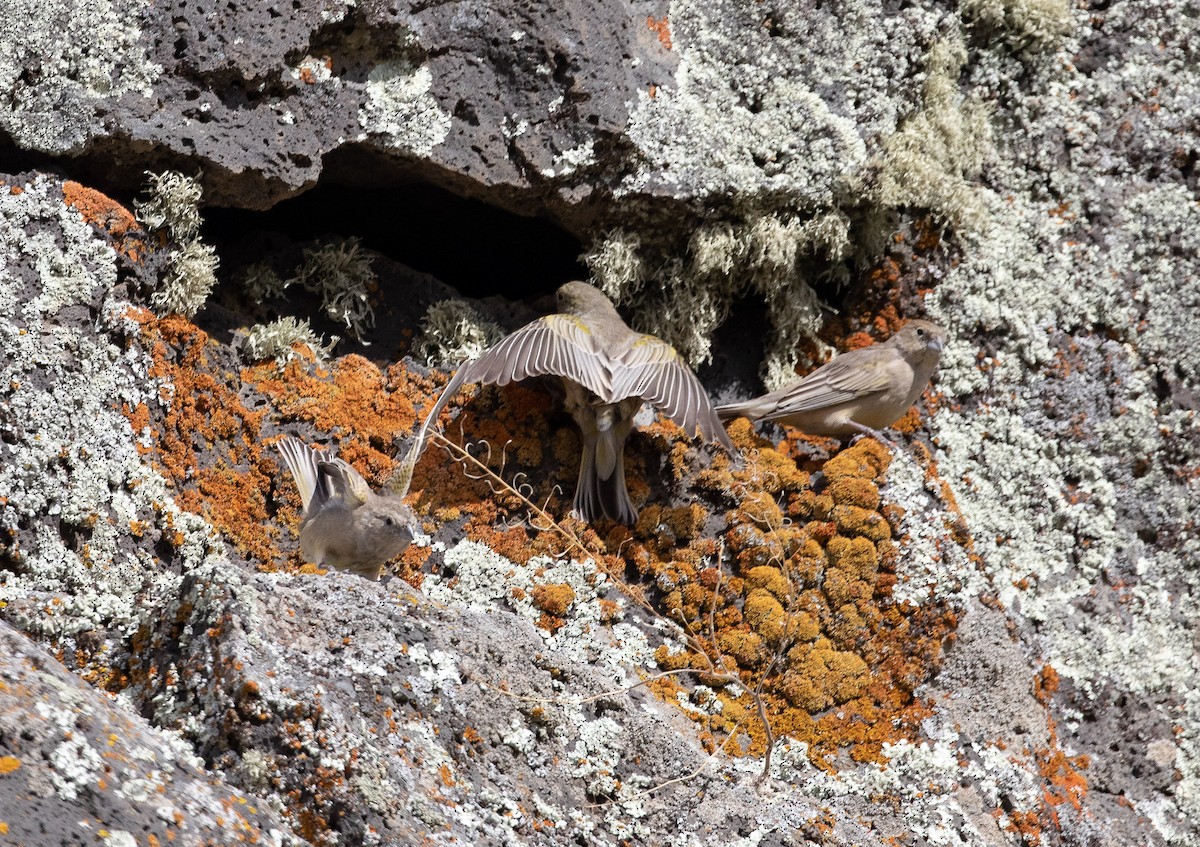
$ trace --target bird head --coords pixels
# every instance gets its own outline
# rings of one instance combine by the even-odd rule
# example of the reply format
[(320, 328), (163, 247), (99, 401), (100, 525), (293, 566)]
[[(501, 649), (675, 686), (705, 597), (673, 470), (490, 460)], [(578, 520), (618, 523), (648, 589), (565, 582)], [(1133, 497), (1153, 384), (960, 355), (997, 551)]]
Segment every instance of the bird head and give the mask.
[(389, 495), (373, 496), (360, 510), (365, 513), (358, 517), (359, 524), (366, 527), (373, 550), (380, 560), (390, 560), (404, 551), (414, 538), (416, 517), (400, 497)]
[(946, 336), (945, 332), (939, 325), (923, 320), (912, 320), (892, 336), (887, 343), (899, 348), (906, 358), (911, 361), (930, 360), (936, 362), (942, 351)]
[(558, 309), (562, 313), (580, 316), (593, 316), (610, 315), (619, 317), (612, 303), (606, 295), (590, 284), (579, 281), (572, 281), (560, 286), (557, 292)]

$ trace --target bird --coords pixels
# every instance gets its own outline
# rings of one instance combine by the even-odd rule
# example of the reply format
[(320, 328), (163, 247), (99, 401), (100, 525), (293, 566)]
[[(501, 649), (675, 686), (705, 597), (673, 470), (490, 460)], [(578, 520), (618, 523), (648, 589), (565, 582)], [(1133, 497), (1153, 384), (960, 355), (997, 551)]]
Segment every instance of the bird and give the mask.
[(938, 325), (925, 320), (912, 320), (884, 342), (840, 354), (798, 381), (751, 400), (719, 406), (716, 413), (723, 419), (741, 416), (754, 420), (776, 421), (793, 426), (808, 434), (838, 437), (868, 435), (887, 441), (879, 431), (897, 421), (923, 393), (937, 367), (946, 337), (945, 331)]
[(719, 443), (732, 454), (737, 454), (703, 386), (679, 353), (663, 339), (630, 329), (606, 295), (588, 283), (573, 280), (557, 288), (558, 313), (547, 315), (517, 329), (457, 371), (427, 419), (435, 418), (450, 396), (464, 383), (504, 384), (538, 376), (559, 376), (565, 388), (565, 406), (580, 428), (582, 438), (579, 474), (573, 501), (573, 510), (587, 523), (603, 518), (626, 524), (636, 523), (638, 513), (627, 491), (623, 458), (624, 445), (633, 427), (633, 418), (646, 400), (691, 434)]
[(349, 571), (372, 580), (379, 578), (383, 565), (404, 551), (413, 539), (417, 519), (398, 493), (390, 491), (378, 494), (372, 491), (364, 478), (346, 461), (335, 456), (334, 451), (311, 449), (290, 435), (279, 442), (277, 448), (294, 480), (304, 506), (300, 532), (300, 546), (305, 559), (320, 567), (330, 567)]

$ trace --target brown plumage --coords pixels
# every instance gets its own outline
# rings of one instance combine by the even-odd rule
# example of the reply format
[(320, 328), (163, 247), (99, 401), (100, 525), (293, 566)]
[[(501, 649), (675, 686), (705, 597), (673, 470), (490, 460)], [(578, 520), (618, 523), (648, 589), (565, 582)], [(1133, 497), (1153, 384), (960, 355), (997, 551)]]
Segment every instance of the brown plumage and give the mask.
[(795, 427), (809, 434), (841, 437), (861, 433), (880, 437), (879, 431), (903, 416), (924, 391), (938, 363), (945, 338), (944, 329), (928, 321), (914, 319), (884, 342), (841, 354), (796, 382), (749, 401), (720, 406), (717, 411), (721, 418), (742, 416), (755, 420), (778, 421)]
[(626, 489), (623, 462), (624, 445), (642, 402), (646, 400), (681, 426), (687, 433), (720, 443), (733, 453), (733, 447), (702, 385), (675, 348), (658, 338), (630, 329), (605, 295), (589, 284), (571, 281), (557, 289), (559, 312), (538, 319), (510, 334), (475, 360), (461, 366), (430, 415), (435, 417), (451, 394), (464, 383), (480, 382), (501, 385), (541, 375), (560, 376), (566, 390), (566, 407), (581, 428), (582, 454), (573, 508), (586, 521), (604, 517), (631, 525), (638, 516)]
[(295, 481), (304, 509), (300, 532), (301, 551), (307, 560), (319, 566), (347, 570), (370, 579), (378, 579), (383, 565), (403, 552), (412, 540), (416, 519), (399, 494), (389, 492), (375, 494), (360, 474), (344, 460), (335, 457), (333, 451), (314, 451), (296, 439), (287, 436), (276, 446)]

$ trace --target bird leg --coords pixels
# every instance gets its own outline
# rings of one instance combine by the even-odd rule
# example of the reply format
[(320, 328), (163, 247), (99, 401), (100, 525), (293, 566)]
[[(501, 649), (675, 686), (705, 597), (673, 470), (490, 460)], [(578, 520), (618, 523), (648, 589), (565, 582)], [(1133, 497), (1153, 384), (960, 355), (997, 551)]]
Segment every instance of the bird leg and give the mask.
[(880, 431), (851, 420), (845, 423), (859, 432), (850, 442), (851, 446), (864, 436), (870, 436), (891, 449), (897, 449), (895, 443)]

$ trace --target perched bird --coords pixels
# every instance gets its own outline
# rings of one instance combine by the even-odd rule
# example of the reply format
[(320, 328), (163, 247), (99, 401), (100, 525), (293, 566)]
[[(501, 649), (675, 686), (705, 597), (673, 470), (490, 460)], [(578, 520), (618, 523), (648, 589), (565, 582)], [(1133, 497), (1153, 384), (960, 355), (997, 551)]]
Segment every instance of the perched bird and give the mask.
[(841, 354), (796, 382), (749, 401), (720, 406), (717, 411), (722, 419), (741, 416), (756, 420), (780, 421), (813, 435), (844, 436), (860, 433), (882, 438), (878, 430), (887, 427), (903, 416), (923, 392), (937, 366), (945, 338), (944, 329), (928, 321), (912, 320), (884, 342)]
[(335, 457), (333, 451), (311, 450), (295, 438), (286, 437), (276, 446), (294, 479), (302, 500), (304, 509), (300, 532), (301, 549), (306, 559), (316, 565), (347, 570), (370, 579), (378, 579), (383, 565), (404, 551), (412, 540), (416, 518), (398, 493), (375, 494), (360, 474), (344, 460)]
[(718, 442), (731, 452), (735, 451), (702, 385), (677, 351), (659, 338), (631, 330), (602, 291), (578, 280), (561, 286), (557, 292), (559, 313), (547, 315), (511, 333), (476, 359), (462, 365), (429, 416), (434, 419), (449, 397), (461, 384), (477, 382), (501, 385), (535, 376), (551, 375), (561, 377), (566, 393), (565, 405), (582, 431), (581, 463), (573, 507), (582, 519), (589, 521), (604, 517), (630, 525), (638, 518), (626, 487), (623, 459), (624, 445), (643, 400), (654, 405), (689, 433)]

